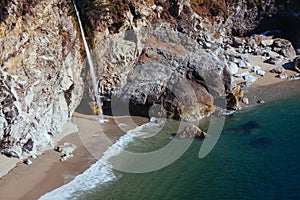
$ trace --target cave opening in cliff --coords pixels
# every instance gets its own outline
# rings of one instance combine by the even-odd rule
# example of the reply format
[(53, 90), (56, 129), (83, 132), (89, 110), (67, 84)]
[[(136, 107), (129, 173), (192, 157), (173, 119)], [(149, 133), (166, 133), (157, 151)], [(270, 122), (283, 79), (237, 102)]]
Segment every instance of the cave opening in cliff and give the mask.
[(280, 16), (276, 16), (270, 17), (263, 19), (257, 27), (246, 35), (246, 36), (250, 36), (256, 34), (260, 34), (277, 38), (277, 37), (289, 40), (297, 51), (299, 55), (300, 51), (300, 36), (299, 38), (300, 32), (300, 16), (296, 15), (296, 12), (293, 17)]

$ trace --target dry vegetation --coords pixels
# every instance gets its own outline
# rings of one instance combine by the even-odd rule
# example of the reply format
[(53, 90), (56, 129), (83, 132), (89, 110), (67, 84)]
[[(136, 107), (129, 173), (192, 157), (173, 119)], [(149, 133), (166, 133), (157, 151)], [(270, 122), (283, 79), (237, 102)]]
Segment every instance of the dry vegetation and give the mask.
[(209, 16), (211, 17), (221, 15), (227, 16), (227, 11), (226, 2), (225, 4), (224, 0), (191, 0), (192, 9), (199, 15), (202, 16)]
[[(154, 23), (160, 21), (167, 21), (174, 25), (180, 24), (182, 26), (187, 26), (188, 28), (191, 13), (190, 9), (185, 7), (179, 18), (171, 15), (170, 10), (171, 5), (177, 2), (177, 0), (167, 0), (169, 1), (161, 0), (117, 0), (77, 0), (78, 7), (79, 7), (86, 34), (89, 38), (89, 42), (93, 48), (94, 31), (102, 31), (107, 28), (110, 33), (117, 33), (124, 23), (126, 19), (125, 14), (129, 11), (132, 13), (135, 19), (140, 18), (139, 13), (136, 13), (135, 8), (136, 4), (147, 6), (155, 4), (164, 7), (163, 12), (160, 19), (153, 16), (152, 22)], [(191, 4), (193, 11), (197, 13), (198, 15), (207, 17), (213, 21), (220, 15), (225, 21), (229, 14), (229, 9), (241, 0), (191, 0)], [(292, 5), (294, 4), (299, 7), (299, 0), (270, 0), (275, 2), (275, 6), (267, 9), (275, 9), (279, 8), (283, 9), (287, 4)], [(248, 8), (254, 8), (260, 11), (264, 11), (266, 2), (263, 0), (247, 0)], [(71, 2), (71, 0), (66, 1)]]
[[(222, 15), (226, 18), (228, 15), (228, 7), (233, 5), (239, 2), (239, 0), (191, 0), (191, 4), (193, 9), (198, 15), (203, 16), (213, 17), (215, 16)], [(273, 0), (275, 3), (274, 9), (285, 9), (285, 7), (289, 4), (299, 8), (300, 4), (300, 0)], [(266, 5), (266, 1), (262, 0), (247, 0), (248, 7), (251, 8), (256, 8), (260, 10), (267, 6)]]

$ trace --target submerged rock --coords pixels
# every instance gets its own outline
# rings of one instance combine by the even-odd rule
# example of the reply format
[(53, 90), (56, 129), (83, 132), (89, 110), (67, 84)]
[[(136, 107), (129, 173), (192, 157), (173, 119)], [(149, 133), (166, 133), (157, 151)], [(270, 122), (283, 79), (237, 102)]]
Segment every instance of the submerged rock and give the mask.
[(241, 125), (240, 128), (243, 130), (249, 130), (261, 128), (260, 124), (254, 121), (251, 120)]
[(264, 147), (271, 144), (272, 142), (273, 141), (269, 138), (265, 137), (261, 137), (259, 138), (258, 138), (254, 140), (251, 142), (250, 143), (251, 146), (258, 147)]
[(225, 130), (228, 131), (229, 131), (233, 133), (234, 134), (240, 134), (247, 135), (251, 134), (251, 133), (253, 130), (261, 128), (260, 124), (256, 122), (251, 120), (252, 121), (249, 121), (238, 126), (233, 128), (229, 128)]
[(196, 138), (203, 139), (208, 135), (198, 127), (197, 126), (193, 124), (188, 124), (190, 125), (187, 125), (183, 131), (184, 132), (179, 133), (178, 138)]

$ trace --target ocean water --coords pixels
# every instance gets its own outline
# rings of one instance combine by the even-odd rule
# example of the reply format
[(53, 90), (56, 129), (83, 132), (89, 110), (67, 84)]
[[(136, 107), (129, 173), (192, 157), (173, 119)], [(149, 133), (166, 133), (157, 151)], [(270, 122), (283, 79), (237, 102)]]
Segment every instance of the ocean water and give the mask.
[[(195, 199), (300, 199), (300, 96), (278, 101), (239, 112), (227, 117), (221, 136), (213, 150), (203, 159), (198, 158), (199, 149), (203, 142), (195, 139), (192, 144), (180, 158), (170, 165), (162, 169), (147, 173), (126, 173), (111, 169), (106, 162), (105, 169), (96, 164), (103, 173), (87, 172), (92, 179), (81, 176), (81, 186), (79, 182), (68, 185), (57, 192), (49, 193), (49, 197), (58, 197), (62, 190), (69, 194), (65, 197), (72, 199), (107, 199), (112, 200), (123, 199), (138, 200), (142, 199), (151, 200), (164, 199), (168, 200)], [(169, 122), (161, 132), (152, 137), (142, 138), (132, 138), (126, 142), (126, 151), (143, 152), (156, 150), (169, 143), (172, 139), (171, 135), (178, 127), (175, 122)], [(201, 120), (200, 127), (205, 131), (209, 124), (209, 119)], [(90, 181), (91, 187), (81, 187)]]

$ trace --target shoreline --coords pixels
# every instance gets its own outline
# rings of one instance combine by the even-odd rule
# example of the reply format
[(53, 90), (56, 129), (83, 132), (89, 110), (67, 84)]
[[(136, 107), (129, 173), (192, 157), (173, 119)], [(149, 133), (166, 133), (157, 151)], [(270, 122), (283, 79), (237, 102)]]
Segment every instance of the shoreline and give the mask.
[(249, 104), (246, 108), (260, 105), (262, 104), (257, 103), (257, 101), (262, 100), (266, 103), (274, 102), (275, 101), (282, 100), (298, 96), (300, 96), (300, 80), (284, 80), (284, 81), (267, 85), (259, 86), (256, 85), (250, 86), (245, 94), (248, 99), (249, 97)]
[[(62, 144), (65, 142), (69, 142), (77, 146), (74, 152), (74, 157), (62, 162), (59, 159), (61, 154), (53, 149), (48, 150), (43, 154), (32, 160), (33, 162), (29, 167), (17, 159), (12, 160), (19, 161), (13, 169), (7, 174), (0, 178), (0, 196), (7, 199), (37, 199), (41, 196), (73, 180), (78, 175), (82, 173), (98, 160), (94, 157), (100, 158), (104, 152), (126, 132), (122, 131), (115, 122), (115, 120), (119, 121), (123, 119), (125, 123), (129, 116), (119, 116), (115, 117), (111, 116), (104, 116), (110, 121), (100, 126), (95, 115), (87, 115), (75, 113), (72, 118), (72, 122), (78, 126), (78, 131), (75, 133), (70, 133), (68, 128), (59, 138), (62, 138), (57, 144)], [(300, 80), (290, 81), (286, 80), (267, 85), (250, 85), (246, 94), (249, 99), (249, 104), (245, 109), (261, 105), (256, 103), (256, 99), (264, 99), (266, 103), (273, 101), (300, 95), (300, 90), (298, 89), (300, 85)], [(130, 117), (139, 125), (148, 122), (148, 119), (141, 117)], [(102, 141), (99, 147), (99, 141), (95, 140), (95, 133), (105, 135), (108, 140)], [(97, 155), (92, 155), (85, 147), (92, 148), (92, 152), (97, 152)], [(129, 130), (135, 127), (125, 127)], [(18, 193), (15, 192), (15, 188), (18, 188)], [(291, 91), (295, 92), (291, 96)], [(270, 96), (271, 93), (275, 95)], [(9, 160), (12, 158), (5, 158)], [(88, 132), (91, 134), (86, 134)]]
[[(110, 121), (102, 125), (98, 124), (97, 118), (93, 115), (85, 115), (77, 113), (74, 113), (72, 120), (78, 127), (78, 132), (70, 134), (62, 138), (57, 145), (69, 142), (76, 145), (77, 147), (74, 152), (74, 157), (70, 158), (63, 162), (59, 161), (61, 154), (53, 149), (48, 150), (44, 153), (35, 159), (31, 159), (32, 163), (29, 167), (20, 161), (19, 161), (14, 168), (10, 170), (8, 174), (0, 178), (0, 197), (7, 199), (37, 199), (44, 194), (53, 190), (69, 182), (89, 168), (115, 141), (125, 134), (116, 124), (113, 117), (109, 116), (105, 116)], [(148, 122), (148, 119), (140, 117), (131, 117), (136, 124), (139, 125)], [(127, 115), (123, 117), (116, 117), (120, 120), (126, 121), (129, 117)], [(99, 140), (95, 139), (98, 135), (101, 140), (101, 144), (99, 146)], [(129, 126), (125, 129), (129, 129), (136, 128)], [(90, 153), (88, 149), (92, 151), (93, 155)], [(18, 192), (16, 192), (16, 188), (18, 188)]]
[[(6, 173), (6, 175), (0, 177), (0, 196), (6, 199), (37, 199), (41, 196), (71, 181), (78, 175), (82, 173), (86, 170), (102, 156), (105, 151), (129, 130), (134, 128), (130, 122), (128, 123), (128, 119), (132, 119), (136, 124), (140, 125), (149, 121), (149, 119), (141, 117), (121, 116), (104, 116), (110, 121), (100, 125), (97, 120), (97, 116), (93, 115), (86, 115), (75, 112), (72, 117), (71, 122), (65, 125), (63, 133), (56, 135), (53, 139), (54, 144), (59, 145), (65, 142), (69, 142), (77, 146), (74, 152), (74, 157), (70, 158), (63, 162), (59, 161), (61, 154), (52, 149), (46, 151), (35, 159), (31, 159), (33, 163), (29, 167), (17, 159), (8, 158), (1, 156), (0, 175)], [(253, 83), (246, 87), (245, 96), (250, 100), (248, 105), (243, 104), (242, 109), (245, 109), (261, 105), (256, 102), (261, 99), (267, 103), (269, 102), (300, 95), (300, 80), (282, 80), (275, 77), (276, 75), (269, 72), (270, 69), (278, 66), (265, 64), (263, 65), (253, 58), (252, 59), (251, 65), (262, 65), (262, 69), (266, 71), (266, 77), (259, 77), (258, 81)], [(293, 70), (285, 69), (289, 75), (295, 73)], [(125, 125), (122, 131), (117, 124)], [(14, 190), (18, 187), (18, 193)], [(88, 149), (94, 152), (91, 154)], [(236, 82), (242, 81), (237, 79)]]
[[(242, 88), (244, 93), (245, 97), (247, 97), (249, 101), (248, 105), (241, 103), (242, 105), (241, 109), (246, 109), (255, 106), (262, 105), (256, 102), (262, 99), (265, 103), (288, 98), (300, 95), (300, 80), (281, 79), (276, 76), (279, 74), (270, 72), (270, 70), (277, 68), (277, 67), (286, 66), (284, 72), (289, 77), (299, 73), (293, 70), (291, 64), (292, 66), (291, 59), (286, 59), (281, 63), (277, 65), (273, 65), (265, 62), (263, 60), (260, 56), (249, 55), (249, 59), (251, 66), (260, 66), (262, 70), (266, 72), (264, 76), (257, 75), (253, 72), (250, 72), (250, 74), (259, 79), (252, 83), (247, 84), (246, 88)], [(233, 76), (233, 80), (238, 84), (244, 83), (246, 81), (241, 78), (237, 78)], [(248, 72), (252, 69), (239, 69), (238, 73)]]

